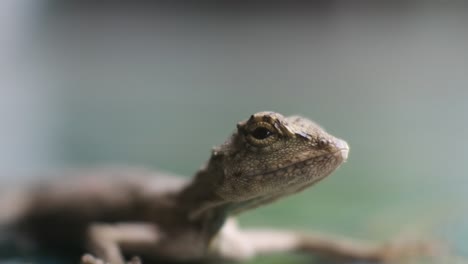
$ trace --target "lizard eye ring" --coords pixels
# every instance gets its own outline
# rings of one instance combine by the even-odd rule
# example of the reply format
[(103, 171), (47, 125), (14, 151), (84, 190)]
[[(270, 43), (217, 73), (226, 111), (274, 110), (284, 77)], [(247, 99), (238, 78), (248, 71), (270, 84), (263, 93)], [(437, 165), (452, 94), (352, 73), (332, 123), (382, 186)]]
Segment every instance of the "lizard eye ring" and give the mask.
[(275, 128), (268, 123), (264, 122), (260, 122), (253, 125), (249, 128), (247, 130), (248, 132), (246, 136), (246, 139), (250, 144), (258, 146), (265, 146), (270, 144), (275, 141), (276, 141), (277, 137), (277, 133), (275, 133)]
[(251, 132), (251, 134), (252, 136), (257, 139), (260, 140), (266, 139), (268, 137), (272, 135), (272, 132), (268, 129), (266, 127), (260, 126), (256, 128)]

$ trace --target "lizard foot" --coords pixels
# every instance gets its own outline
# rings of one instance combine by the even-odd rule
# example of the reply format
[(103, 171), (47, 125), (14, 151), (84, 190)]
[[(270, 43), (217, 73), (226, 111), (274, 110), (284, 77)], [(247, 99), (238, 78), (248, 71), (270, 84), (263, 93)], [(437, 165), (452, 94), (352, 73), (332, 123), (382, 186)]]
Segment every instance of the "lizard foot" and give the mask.
[[(81, 260), (81, 264), (110, 264), (107, 262), (90, 254), (86, 254), (82, 256)], [(136, 256), (134, 256), (125, 264), (142, 264), (142, 262), (140, 258)]]
[(101, 259), (97, 258), (90, 254), (86, 254), (82, 256), (81, 260), (81, 264), (107, 264)]
[(377, 251), (375, 256), (375, 260), (386, 263), (398, 260), (406, 259), (419, 258), (432, 258), (443, 255), (448, 250), (440, 242), (422, 239), (413, 237), (400, 237), (396, 239), (388, 242), (379, 247)]
[(142, 264), (142, 262), (140, 258), (141, 257), (135, 256), (131, 258), (130, 261), (127, 262), (127, 264)]

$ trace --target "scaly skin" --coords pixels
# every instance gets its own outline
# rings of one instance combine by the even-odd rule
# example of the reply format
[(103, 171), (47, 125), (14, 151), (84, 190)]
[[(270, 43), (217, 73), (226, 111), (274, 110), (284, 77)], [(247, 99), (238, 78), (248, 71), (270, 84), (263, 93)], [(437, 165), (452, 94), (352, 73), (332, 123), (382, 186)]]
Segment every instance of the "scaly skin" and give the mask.
[(331, 258), (385, 261), (427, 251), (424, 243), (374, 245), (316, 234), (281, 230), (253, 229), (239, 230), (231, 216), (240, 212), (266, 204), (285, 196), (301, 191), (328, 176), (346, 160), (349, 149), (346, 142), (331, 135), (310, 120), (297, 116), (286, 117), (274, 112), (260, 112), (251, 116), (248, 120), (238, 123), (237, 129), (224, 144), (214, 148), (207, 164), (197, 172), (192, 182), (162, 174), (142, 171), (91, 171), (74, 179), (41, 184), (18, 194), (21, 198), (21, 209), (15, 208), (15, 213), (2, 210), (7, 219), (13, 220), (18, 231), (27, 234), (44, 245), (60, 249), (66, 246), (85, 248), (97, 257), (85, 254), (82, 263), (100, 263), (104, 261), (117, 264), (124, 263), (123, 253), (139, 255), (148, 258), (182, 261), (191, 261), (219, 259), (244, 260), (259, 254), (280, 251), (304, 251)]

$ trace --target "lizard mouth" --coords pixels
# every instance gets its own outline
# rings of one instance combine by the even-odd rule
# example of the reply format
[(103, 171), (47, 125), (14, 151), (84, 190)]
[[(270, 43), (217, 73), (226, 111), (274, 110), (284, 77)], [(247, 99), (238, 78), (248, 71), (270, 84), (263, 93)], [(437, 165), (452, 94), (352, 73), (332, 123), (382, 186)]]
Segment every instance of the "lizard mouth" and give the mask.
[(349, 146), (346, 141), (341, 139), (335, 138), (333, 141), (332, 147), (334, 151), (317, 155), (310, 156), (304, 159), (300, 160), (281, 166), (277, 168), (259, 173), (253, 173), (247, 176), (274, 175), (276, 176), (297, 174), (300, 173), (304, 174), (308, 174), (315, 166), (324, 168), (325, 167), (331, 172), (344, 162), (347, 160), (349, 152)]
[[(266, 203), (270, 200), (301, 191), (327, 177), (346, 160), (348, 152), (348, 148), (342, 148), (330, 153), (326, 153), (314, 156), (271, 170), (260, 173), (256, 173), (247, 175), (240, 182), (241, 188), (246, 195), (242, 197), (237, 197), (239, 201), (245, 202), (239, 207), (243, 207), (247, 204), (251, 204), (247, 207), (251, 207), (253, 203), (256, 206)], [(245, 209), (237, 208), (233, 212), (241, 211)]]
[(349, 148), (341, 148), (337, 150), (337, 151), (314, 156), (285, 165), (285, 166), (280, 167), (260, 173), (254, 173), (246, 175), (248, 177), (252, 177), (264, 175), (264, 176), (269, 175), (282, 176), (279, 174), (295, 174), (298, 170), (304, 173), (314, 166), (324, 165), (329, 164), (332, 170), (338, 167), (342, 163), (346, 161), (349, 153)]
[(311, 149), (304, 153), (295, 155), (298, 157), (302, 156), (301, 159), (292, 160), (287, 163), (280, 164), (276, 167), (267, 169), (256, 168), (251, 171), (241, 172), (237, 174), (233, 174), (232, 180), (234, 183), (227, 184), (220, 195), (226, 199), (238, 201), (245, 201), (260, 197), (280, 197), (300, 191), (314, 184), (330, 175), (336, 169), (348, 158), (349, 148), (345, 141), (335, 139), (333, 143), (327, 147), (328, 150), (324, 148), (320, 154), (315, 150)]

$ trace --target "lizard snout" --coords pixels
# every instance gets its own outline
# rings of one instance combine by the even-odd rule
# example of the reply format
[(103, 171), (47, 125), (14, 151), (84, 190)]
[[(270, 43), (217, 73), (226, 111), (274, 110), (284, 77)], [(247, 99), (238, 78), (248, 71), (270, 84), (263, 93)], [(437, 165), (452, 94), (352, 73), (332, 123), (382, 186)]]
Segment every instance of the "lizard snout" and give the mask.
[(347, 160), (349, 152), (349, 147), (346, 141), (345, 141), (341, 139), (335, 139), (335, 145), (341, 155), (341, 159), (342, 157), (343, 161), (345, 161)]

